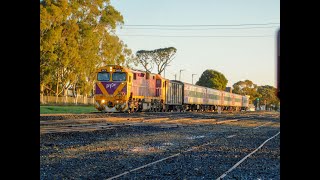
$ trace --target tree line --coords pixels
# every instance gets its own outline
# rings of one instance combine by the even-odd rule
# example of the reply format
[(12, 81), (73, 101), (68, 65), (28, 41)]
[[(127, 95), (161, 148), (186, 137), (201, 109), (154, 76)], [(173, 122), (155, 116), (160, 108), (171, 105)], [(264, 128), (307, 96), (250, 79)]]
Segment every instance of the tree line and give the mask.
[[(172, 61), (177, 51), (175, 47), (162, 48), (151, 50), (138, 50), (134, 56), (126, 44), (115, 35), (115, 28), (124, 24), (124, 19), (120, 12), (115, 9), (110, 3), (110, 0), (40, 0), (40, 91), (41, 95), (67, 96), (68, 89), (72, 89), (73, 95), (76, 97), (81, 94), (87, 96), (93, 93), (95, 78), (95, 72), (97, 68), (109, 64), (121, 65), (127, 67), (141, 65), (145, 71), (150, 73), (154, 67), (160, 75)], [(250, 103), (254, 103), (267, 102), (267, 104), (280, 104), (274, 93), (276, 89), (271, 86), (258, 86), (249, 80), (236, 82), (233, 86), (233, 93), (244, 95), (250, 95)], [(205, 70), (195, 84), (221, 90), (225, 90), (228, 81), (222, 73), (211, 69)]]
[(109, 64), (116, 64), (125, 66), (129, 66), (133, 58), (131, 50), (114, 34), (116, 27), (124, 23), (123, 16), (110, 4), (110, 0), (42, 0), (40, 3), (40, 90), (41, 94), (52, 95), (66, 95), (68, 89), (72, 88), (75, 95), (82, 94), (86, 96), (92, 92), (95, 80), (95, 70), (99, 67)]
[(153, 50), (138, 50), (134, 56), (131, 50), (115, 34), (116, 27), (123, 25), (124, 21), (123, 16), (110, 4), (110, 0), (76, 0), (72, 1), (64, 0), (42, 0), (40, 3), (40, 90), (41, 96), (45, 95), (66, 96), (69, 89), (72, 89), (75, 97), (81, 94), (85, 96), (92, 93), (95, 81), (95, 70), (100, 67), (109, 64), (121, 65), (127, 67), (136, 66), (140, 64), (149, 74), (156, 65), (158, 75), (162, 73), (167, 65), (173, 60), (177, 49), (173, 47), (161, 48)]
[[(249, 102), (250, 104), (254, 104), (256, 107), (262, 105), (266, 105), (266, 108), (278, 109), (280, 105), (280, 101), (277, 96), (277, 89), (274, 87), (269, 85), (257, 86), (257, 84), (255, 84), (250, 80), (246, 80), (242, 81), (239, 81), (233, 84), (233, 88), (232, 93), (243, 95), (249, 95), (250, 97)], [(199, 79), (196, 83), (196, 85), (203, 86), (220, 90), (225, 90), (227, 85), (228, 81), (224, 75), (220, 72), (210, 69), (206, 69), (202, 74)]]

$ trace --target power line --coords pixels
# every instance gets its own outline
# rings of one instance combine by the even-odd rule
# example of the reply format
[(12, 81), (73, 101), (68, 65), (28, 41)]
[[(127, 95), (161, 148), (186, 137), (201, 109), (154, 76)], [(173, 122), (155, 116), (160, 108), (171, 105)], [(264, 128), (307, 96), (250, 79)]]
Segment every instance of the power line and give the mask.
[(151, 25), (122, 25), (125, 26), (131, 27), (134, 26), (148, 26), (165, 27), (195, 27), (199, 26), (197, 27), (210, 26), (255, 26), (266, 25), (279, 24), (281, 23), (267, 23), (263, 24), (223, 24), (225, 25), (219, 24), (221, 25), (216, 24), (196, 25), (153, 25), (155, 24)]
[(236, 28), (213, 28), (197, 29), (189, 29), (173, 28), (175, 29), (169, 28), (170, 29), (166, 28), (120, 28), (123, 29), (140, 29), (155, 30), (214, 30), (223, 29), (223, 30), (230, 29), (253, 29), (268, 28), (277, 28), (280, 26), (270, 26), (268, 27), (252, 27)]
[(173, 36), (165, 35), (131, 35), (121, 34), (117, 34), (120, 36), (131, 36), (140, 37), (138, 36), (143, 37), (186, 37), (193, 38), (204, 37), (202, 38), (209, 37), (221, 37), (225, 38), (234, 37), (274, 37), (274, 35), (265, 35), (249, 36), (175, 36), (171, 35)]

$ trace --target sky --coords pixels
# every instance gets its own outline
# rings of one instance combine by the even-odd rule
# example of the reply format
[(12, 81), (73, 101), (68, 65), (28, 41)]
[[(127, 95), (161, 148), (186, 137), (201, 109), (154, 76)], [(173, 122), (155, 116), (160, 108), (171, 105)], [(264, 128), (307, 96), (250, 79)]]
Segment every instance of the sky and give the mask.
[[(228, 81), (227, 86), (232, 86), (234, 83), (248, 79), (259, 86), (266, 85), (270, 85), (276, 87), (276, 33), (280, 26), (280, 0), (201, 0), (197, 1), (191, 0), (111, 0), (111, 5), (115, 7), (124, 17), (124, 25), (117, 28), (116, 33), (123, 42), (131, 49), (134, 54), (140, 50), (151, 50), (169, 47), (175, 47), (177, 50), (175, 57), (169, 66), (165, 69), (165, 77), (169, 79), (175, 79), (179, 80), (181, 70), (181, 81), (192, 83), (192, 74), (197, 74), (193, 76), (193, 82), (198, 81), (202, 73), (208, 69), (212, 69), (222, 73)], [(154, 74), (157, 70), (154, 68)]]

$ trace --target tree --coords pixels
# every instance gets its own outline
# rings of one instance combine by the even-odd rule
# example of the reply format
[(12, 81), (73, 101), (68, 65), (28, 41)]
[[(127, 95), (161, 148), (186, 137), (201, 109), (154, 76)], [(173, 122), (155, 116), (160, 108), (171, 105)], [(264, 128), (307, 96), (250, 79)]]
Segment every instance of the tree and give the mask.
[(167, 65), (169, 65), (172, 61), (177, 50), (173, 47), (169, 47), (167, 48), (162, 48), (149, 51), (145, 50), (140, 50), (136, 53), (138, 64), (142, 65), (145, 70), (150, 73), (154, 66), (154, 64), (157, 68), (157, 73), (160, 74), (163, 72)]
[(151, 58), (152, 57), (151, 55), (153, 52), (154, 51), (140, 50), (136, 52), (136, 56), (137, 58), (138, 64), (142, 65), (143, 67), (146, 71), (146, 72), (151, 73), (151, 71), (153, 68), (153, 62)]
[(233, 84), (233, 93), (243, 95), (248, 95), (250, 96), (249, 103), (252, 104), (254, 100), (260, 96), (257, 91), (258, 86), (251, 81), (250, 80), (247, 80), (243, 81), (238, 81), (237, 83)]
[(162, 48), (154, 50), (152, 54), (151, 54), (153, 62), (156, 64), (157, 68), (157, 72), (159, 75), (164, 71), (165, 67), (171, 63), (174, 58), (174, 56), (177, 50), (173, 47), (169, 47), (167, 48)]
[(267, 85), (263, 86), (259, 86), (257, 90), (260, 96), (260, 104), (264, 104), (268, 107), (267, 108), (271, 106), (272, 105), (276, 107), (274, 108), (278, 108), (280, 102), (276, 94), (277, 93), (277, 89), (275, 87)]
[(204, 71), (199, 79), (196, 83), (196, 85), (203, 86), (220, 90), (225, 90), (226, 86), (228, 82), (228, 81), (223, 74), (217, 71), (210, 69), (208, 69)]
[(108, 63), (109, 64), (129, 65), (128, 59), (133, 57), (131, 51), (114, 33), (116, 26), (123, 24), (123, 16), (111, 5), (109, 0), (89, 0), (75, 1), (61, 0), (57, 1), (53, 0), (42, 0), (40, 3), (40, 82), (41, 96), (46, 90), (54, 93), (58, 97), (63, 91), (65, 95), (69, 87), (80, 87), (81, 93), (87, 94), (92, 90), (95, 80), (95, 69)]
[(54, 1), (46, 0), (48, 1), (41, 1), (40, 4), (40, 73), (40, 84), (42, 93), (45, 85), (49, 83), (56, 87), (54, 91), (56, 96), (58, 97), (58, 95), (67, 89), (70, 84), (70, 78), (72, 77), (73, 63), (78, 58), (77, 45), (75, 38), (77, 35), (78, 27), (73, 20), (68, 19), (68, 15), (70, 14), (72, 10), (70, 6), (68, 6), (68, 0)]

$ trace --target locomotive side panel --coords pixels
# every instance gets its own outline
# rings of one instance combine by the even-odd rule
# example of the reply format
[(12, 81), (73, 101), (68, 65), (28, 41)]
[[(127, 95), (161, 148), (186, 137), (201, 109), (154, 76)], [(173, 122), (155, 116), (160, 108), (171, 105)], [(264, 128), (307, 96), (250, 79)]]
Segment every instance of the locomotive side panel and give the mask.
[(155, 97), (156, 93), (155, 89), (156, 85), (156, 79), (154, 74), (146, 74), (146, 78), (150, 78), (146, 80), (147, 84), (146, 83), (147, 90), (148, 94), (147, 92), (147, 96)]
[(142, 96), (143, 94), (143, 89), (140, 88), (144, 85), (143, 84), (144, 74), (139, 72), (134, 72), (134, 71), (132, 72), (133, 74), (132, 86), (131, 93), (131, 97), (136, 96)]
[(162, 75), (157, 74), (155, 75), (156, 81), (156, 97), (158, 97), (158, 99), (162, 101), (163, 105), (165, 103), (168, 87), (167, 87), (169, 82), (170, 81), (166, 79), (161, 76)]
[(149, 88), (151, 89), (155, 89), (155, 85), (153, 88), (152, 85), (154, 83), (150, 83), (146, 78), (146, 73), (133, 71), (132, 89), (132, 97), (138, 97), (136, 96), (143, 98), (143, 97), (152, 95), (149, 90)]
[(157, 87), (157, 82), (156, 75), (151, 73), (147, 73), (136, 71), (132, 71), (133, 75), (132, 86), (131, 94), (132, 92), (132, 98), (145, 99), (146, 101), (150, 101), (152, 99), (160, 96), (160, 90), (158, 90), (162, 87)]

